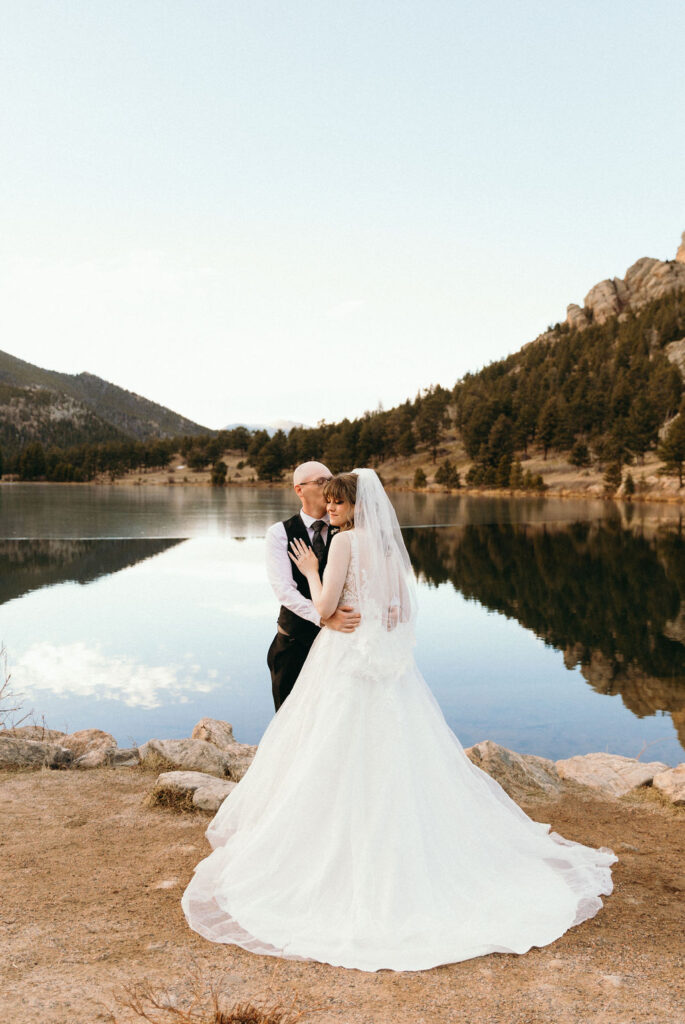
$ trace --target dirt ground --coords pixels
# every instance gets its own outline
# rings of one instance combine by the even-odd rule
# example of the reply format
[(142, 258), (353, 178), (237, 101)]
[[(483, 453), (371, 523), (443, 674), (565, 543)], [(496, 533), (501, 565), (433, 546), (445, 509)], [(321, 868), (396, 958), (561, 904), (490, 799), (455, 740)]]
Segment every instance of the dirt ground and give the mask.
[(536, 948), (521, 956), (496, 954), (422, 972), (369, 974), (310, 962), (294, 962), (250, 954), (237, 947), (211, 944), (187, 928), (179, 900), (195, 864), (210, 851), (203, 834), (210, 816), (145, 806), (156, 776), (134, 768), (84, 771), (7, 772), (0, 775), (0, 886), (0, 999), (2, 1024), (126, 1024), (137, 1019), (117, 1003), (116, 986), (145, 979), (170, 988), (182, 1007), (190, 997), (193, 970), (205, 981), (221, 981), (234, 1001), (293, 1002), (306, 1024), (568, 1024), (684, 1024), (685, 1012), (685, 815), (648, 790), (617, 801), (566, 795), (560, 801), (522, 804), (527, 813), (567, 837), (594, 846), (609, 845), (621, 858), (613, 868), (615, 888), (596, 917), (570, 930), (550, 947)]

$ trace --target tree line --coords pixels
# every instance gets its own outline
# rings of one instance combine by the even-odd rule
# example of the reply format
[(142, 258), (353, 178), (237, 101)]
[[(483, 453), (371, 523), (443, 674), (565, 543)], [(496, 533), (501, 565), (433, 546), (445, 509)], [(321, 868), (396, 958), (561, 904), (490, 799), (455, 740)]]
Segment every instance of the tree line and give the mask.
[[(472, 463), (465, 477), (466, 485), (541, 489), (543, 480), (523, 467), (533, 446), (546, 458), (551, 451), (563, 452), (575, 466), (601, 465), (608, 487), (617, 488), (623, 477), (623, 468), (643, 459), (647, 451), (656, 449), (667, 470), (678, 474), (682, 486), (685, 457), (685, 408), (682, 377), (665, 352), (666, 345), (685, 336), (685, 291), (654, 300), (640, 311), (577, 330), (564, 323), (550, 328), (544, 336), (516, 353), (465, 376), (450, 390), (436, 384), (390, 410), (378, 409), (356, 418), (274, 433), (240, 427), (197, 436), (187, 435), (150, 441), (112, 440), (61, 447), (31, 441), (20, 452), (4, 457), (4, 471), (25, 479), (88, 480), (103, 472), (113, 478), (129, 470), (166, 467), (173, 454), (180, 452), (190, 470), (211, 469), (213, 483), (225, 483), (227, 470), (222, 453), (236, 452), (261, 480), (279, 480), (284, 472), (307, 460), (323, 461), (335, 473), (359, 464), (377, 466), (388, 459), (411, 456), (421, 447), (436, 465), (435, 481), (453, 489), (463, 482), (449, 458), (436, 466), (447, 431), (456, 430)], [(425, 473), (417, 471), (414, 486), (426, 486)]]

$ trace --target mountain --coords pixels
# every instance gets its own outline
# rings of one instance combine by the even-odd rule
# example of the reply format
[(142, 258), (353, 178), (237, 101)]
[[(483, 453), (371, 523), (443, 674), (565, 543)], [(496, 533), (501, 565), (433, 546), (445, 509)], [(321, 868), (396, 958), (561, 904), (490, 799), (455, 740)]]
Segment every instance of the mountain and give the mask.
[(214, 433), (208, 429), (160, 405), (87, 372), (74, 375), (44, 369), (4, 352), (0, 352), (0, 446), (9, 454), (17, 451), (31, 440), (62, 447), (70, 445), (128, 438), (139, 440), (188, 434), (193, 435)]
[(232, 430), (238, 427), (243, 427), (253, 432), (265, 429), (271, 438), (277, 431), (282, 431), (287, 434), (294, 428), (310, 429), (306, 424), (290, 420), (281, 419), (268, 423), (242, 423), (236, 422), (229, 424), (221, 429)]
[(571, 303), (565, 319), (513, 354), (461, 379), (454, 388), (455, 419), (467, 457), (473, 461), (465, 479), (468, 484), (510, 486), (510, 464), (515, 453), (527, 454), (530, 447), (547, 457), (548, 450), (569, 451), (574, 466), (613, 465), (620, 483), (620, 468), (655, 448), (672, 420), (685, 409), (683, 381), (685, 366), (685, 236), (674, 260), (665, 261), (644, 257), (630, 267), (623, 278), (606, 279), (593, 287), (585, 298), (583, 307)]

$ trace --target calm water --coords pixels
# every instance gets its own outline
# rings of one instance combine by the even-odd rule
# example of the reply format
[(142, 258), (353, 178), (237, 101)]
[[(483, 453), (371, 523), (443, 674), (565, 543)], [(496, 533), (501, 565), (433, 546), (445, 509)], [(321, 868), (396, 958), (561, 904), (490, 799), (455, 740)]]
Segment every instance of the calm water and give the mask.
[[(398, 493), (393, 496), (421, 589), (416, 660), (464, 746), (488, 738), (517, 750), (555, 758), (597, 750), (636, 756), (674, 764), (685, 759), (685, 540), (682, 522), (675, 507), (544, 500), (483, 499)], [(263, 569), (263, 537), (269, 524), (297, 509), (288, 490), (113, 487), (15, 484), (0, 486), (0, 637), (7, 649), (14, 690), (52, 727), (70, 731), (91, 726), (107, 729), (125, 746), (153, 737), (186, 737), (201, 716), (231, 720), (239, 740), (257, 742), (273, 713), (265, 654), (273, 635), (277, 608)]]

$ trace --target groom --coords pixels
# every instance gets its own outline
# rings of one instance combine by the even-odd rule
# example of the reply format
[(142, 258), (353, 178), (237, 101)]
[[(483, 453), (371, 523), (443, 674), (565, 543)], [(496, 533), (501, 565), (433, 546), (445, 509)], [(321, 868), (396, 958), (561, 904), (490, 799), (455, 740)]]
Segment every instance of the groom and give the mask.
[(297, 466), (293, 475), (293, 485), (302, 507), (297, 514), (270, 527), (266, 535), (266, 564), (269, 581), (281, 605), (276, 635), (268, 651), (267, 662), (271, 673), (274, 704), (277, 711), (291, 691), (312, 645), (322, 626), (345, 632), (353, 632), (360, 621), (360, 614), (349, 606), (339, 607), (327, 621), (321, 619), (312, 602), (308, 582), (288, 556), (290, 542), (297, 537), (313, 548), (319, 562), (319, 576), (323, 575), (334, 529), (330, 525), (322, 489), (332, 473), (322, 463), (311, 461)]

